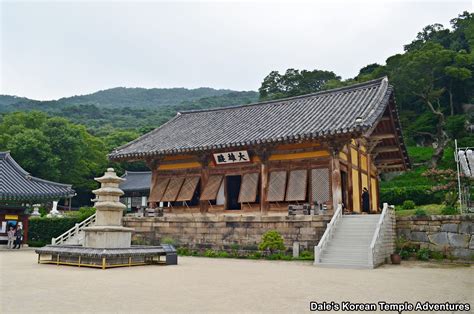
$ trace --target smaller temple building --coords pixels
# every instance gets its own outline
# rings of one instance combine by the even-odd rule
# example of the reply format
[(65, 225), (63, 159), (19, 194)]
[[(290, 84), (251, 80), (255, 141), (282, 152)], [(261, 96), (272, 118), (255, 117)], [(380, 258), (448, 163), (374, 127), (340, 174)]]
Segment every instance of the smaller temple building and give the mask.
[(69, 204), (71, 198), (76, 194), (71, 185), (53, 182), (38, 178), (32, 176), (19, 165), (12, 157), (9, 152), (0, 152), (0, 242), (7, 242), (7, 232), (10, 226), (15, 228), (19, 225), (24, 229), (24, 243), (28, 238), (28, 222), (29, 212), (34, 204), (41, 204), (62, 199), (68, 199)]
[(120, 177), (126, 181), (121, 182), (119, 187), (125, 193), (120, 199), (123, 204), (127, 206), (127, 212), (136, 211), (147, 206), (150, 189), (150, 184), (152, 175), (151, 171), (126, 171), (124, 175)]

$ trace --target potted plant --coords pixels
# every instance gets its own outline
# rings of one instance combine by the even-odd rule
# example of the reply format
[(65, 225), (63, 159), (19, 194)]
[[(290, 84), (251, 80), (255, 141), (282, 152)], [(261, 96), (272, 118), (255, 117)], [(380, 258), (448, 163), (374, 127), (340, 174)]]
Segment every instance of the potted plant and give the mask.
[(394, 253), (390, 255), (391, 263), (396, 265), (401, 264), (401, 260), (402, 260), (401, 254), (404, 250), (407, 245), (407, 243), (408, 241), (402, 237), (401, 237), (396, 240), (396, 249)]

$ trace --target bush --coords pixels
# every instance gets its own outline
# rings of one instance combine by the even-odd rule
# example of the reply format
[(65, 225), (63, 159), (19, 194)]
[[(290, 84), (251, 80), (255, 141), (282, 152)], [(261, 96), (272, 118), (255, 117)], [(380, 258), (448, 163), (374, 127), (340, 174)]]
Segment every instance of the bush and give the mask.
[(412, 200), (405, 200), (402, 205), (403, 209), (407, 210), (412, 209), (414, 209), (416, 205)]
[(442, 192), (433, 192), (430, 186), (413, 186), (409, 187), (403, 187), (381, 188), (380, 193), (380, 199), (390, 204), (395, 205), (402, 205), (405, 200), (412, 200), (415, 204), (420, 205), (425, 205), (434, 203), (439, 204), (444, 200), (444, 196)]
[(163, 237), (160, 242), (162, 244), (167, 244), (175, 246), (176, 245), (176, 241), (173, 238), (169, 237)]
[(430, 257), (436, 260), (443, 260), (444, 258), (444, 254), (441, 252), (435, 251), (431, 251), (430, 253)]
[(281, 235), (278, 231), (274, 230), (269, 230), (271, 231), (268, 231), (263, 235), (262, 240), (259, 245), (259, 250), (263, 251), (268, 250), (272, 253), (278, 250), (283, 251), (285, 250), (284, 241)]
[(44, 217), (31, 217), (29, 221), (28, 230), (28, 244), (37, 245), (37, 246), (41, 244), (45, 245), (51, 243), (51, 239), (57, 237), (71, 228), (77, 223), (81, 221), (77, 218), (73, 217), (52, 218)]
[(205, 251), (204, 256), (207, 257), (217, 257), (218, 255), (218, 253), (211, 249), (209, 249)]
[(177, 250), (177, 254), (183, 256), (187, 256), (191, 255), (191, 254), (190, 250), (186, 247), (178, 247)]
[(415, 211), (415, 216), (418, 217), (426, 217), (427, 215), (426, 211), (423, 209), (420, 208)]
[[(32, 217), (29, 219), (28, 234), (28, 245), (34, 247), (43, 246), (51, 243), (51, 239), (59, 236), (71, 228), (75, 226), (76, 223), (79, 223), (86, 219), (95, 213), (96, 209), (92, 207), (82, 207), (77, 211), (65, 213), (65, 217), (51, 217), (49, 218), (44, 216), (40, 217)], [(40, 208), (40, 214), (42, 209)]]
[(458, 209), (452, 206), (447, 206), (443, 208), (441, 212), (444, 215), (454, 215), (459, 214), (459, 213)]
[(419, 260), (426, 261), (430, 259), (430, 254), (431, 254), (430, 250), (426, 248), (423, 248), (417, 251), (416, 256)]

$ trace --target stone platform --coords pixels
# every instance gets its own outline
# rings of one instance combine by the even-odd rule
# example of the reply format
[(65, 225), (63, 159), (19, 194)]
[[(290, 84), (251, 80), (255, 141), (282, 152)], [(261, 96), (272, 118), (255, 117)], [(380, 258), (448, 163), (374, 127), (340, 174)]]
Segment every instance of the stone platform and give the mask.
[(124, 267), (155, 264), (170, 265), (177, 265), (177, 256), (176, 249), (171, 245), (164, 244), (157, 246), (131, 246), (127, 248), (97, 248), (85, 247), (77, 245), (50, 245), (34, 250), (38, 255), (38, 263), (43, 264), (48, 264), (65, 265), (101, 268), (103, 269), (115, 267)]

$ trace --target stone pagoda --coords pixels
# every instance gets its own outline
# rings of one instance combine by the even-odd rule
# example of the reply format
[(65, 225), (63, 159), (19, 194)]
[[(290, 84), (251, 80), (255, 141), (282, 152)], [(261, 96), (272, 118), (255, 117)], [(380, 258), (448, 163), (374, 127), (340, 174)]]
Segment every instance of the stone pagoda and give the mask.
[[(96, 216), (95, 225), (83, 228), (84, 234), (84, 245), (67, 245), (55, 243), (35, 250), (38, 255), (38, 263), (43, 263), (61, 265), (69, 265), (83, 267), (95, 267), (104, 269), (112, 267), (134, 266), (154, 264), (177, 265), (176, 249), (172, 245), (164, 244), (153, 246), (139, 246), (131, 245), (131, 236), (134, 229), (123, 227), (122, 218), (125, 205), (120, 202), (120, 196), (125, 193), (118, 186), (124, 179), (117, 176), (113, 168), (108, 168), (103, 176), (95, 179), (101, 183), (101, 187), (93, 192), (96, 196), (95, 200)], [(78, 231), (77, 226), (65, 233), (67, 234)]]
[(120, 196), (125, 193), (119, 188), (119, 184), (124, 180), (117, 176), (113, 168), (108, 168), (103, 176), (94, 179), (101, 183), (101, 187), (93, 191), (96, 196), (95, 202), (96, 214), (96, 222), (94, 226), (84, 228), (85, 234), (85, 239), (84, 246), (94, 248), (129, 248), (131, 245), (131, 235), (134, 229), (122, 227), (122, 220), (123, 212), (127, 207), (120, 202)]

